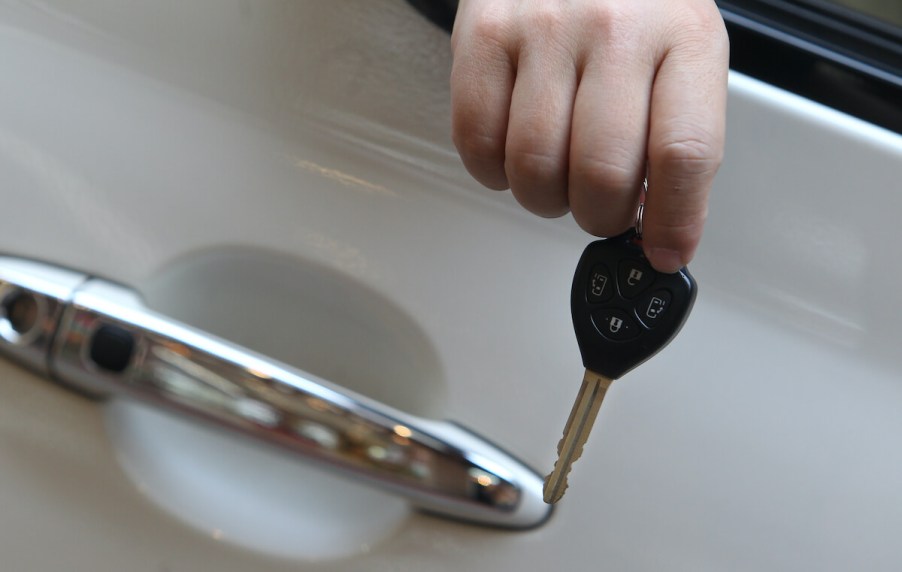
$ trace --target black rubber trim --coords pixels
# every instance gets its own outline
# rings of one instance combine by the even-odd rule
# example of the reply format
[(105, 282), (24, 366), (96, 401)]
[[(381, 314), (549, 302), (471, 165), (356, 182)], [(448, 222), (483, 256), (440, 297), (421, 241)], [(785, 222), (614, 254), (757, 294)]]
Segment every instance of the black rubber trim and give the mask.
[(865, 74), (870, 75), (897, 86), (902, 86), (902, 29), (864, 14), (824, 0), (717, 0), (723, 15), (728, 22), (772, 37), (782, 42), (847, 67), (854, 68)]
[[(729, 34), (731, 43), (731, 69), (893, 131), (902, 135), (902, 29), (868, 16), (824, 0), (717, 0)], [(437, 25), (450, 32), (456, 15), (457, 0), (406, 0)]]
[(411, 5), (435, 24), (450, 33), (452, 30), (458, 5), (458, 0), (407, 0)]
[(823, 2), (779, 0), (720, 0), (719, 4), (731, 41), (731, 68), (768, 83), (902, 134), (902, 31), (880, 21)]

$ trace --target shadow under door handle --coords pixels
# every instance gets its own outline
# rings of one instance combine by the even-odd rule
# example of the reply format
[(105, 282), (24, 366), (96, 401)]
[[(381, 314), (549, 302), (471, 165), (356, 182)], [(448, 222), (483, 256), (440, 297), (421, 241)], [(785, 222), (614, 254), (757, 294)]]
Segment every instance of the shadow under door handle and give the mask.
[(0, 351), (70, 386), (95, 395), (121, 394), (249, 435), (307, 459), (316, 460), (351, 478), (399, 493), (420, 508), (436, 514), (477, 523), (512, 528), (530, 528), (545, 522), (551, 510), (542, 500), (542, 479), (534, 470), (486, 440), (454, 424), (412, 416), (146, 309), (133, 291), (100, 279), (25, 260), (0, 256)]

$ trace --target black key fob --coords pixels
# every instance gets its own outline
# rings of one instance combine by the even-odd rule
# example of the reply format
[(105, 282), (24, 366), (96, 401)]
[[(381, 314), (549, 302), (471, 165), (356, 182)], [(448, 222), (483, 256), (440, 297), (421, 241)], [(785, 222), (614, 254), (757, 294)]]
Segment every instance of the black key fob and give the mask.
[(582, 255), (574, 277), (571, 294), (571, 314), (584, 366), (611, 379), (617, 379), (649, 358), (668, 344), (683, 326), (693, 306), (697, 291), (696, 283), (686, 267), (673, 274), (660, 273), (651, 268), (634, 229), (618, 236), (589, 243)]

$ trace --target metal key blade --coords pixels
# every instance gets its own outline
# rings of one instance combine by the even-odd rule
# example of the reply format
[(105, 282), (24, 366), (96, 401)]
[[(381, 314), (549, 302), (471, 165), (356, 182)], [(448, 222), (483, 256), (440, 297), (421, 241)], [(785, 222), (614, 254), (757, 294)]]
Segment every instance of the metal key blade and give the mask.
[(587, 369), (580, 389), (565, 427), (563, 436), (558, 445), (558, 459), (551, 473), (545, 478), (543, 493), (544, 501), (549, 504), (556, 503), (562, 498), (567, 487), (567, 479), (572, 465), (581, 455), (607, 390), (613, 380)]

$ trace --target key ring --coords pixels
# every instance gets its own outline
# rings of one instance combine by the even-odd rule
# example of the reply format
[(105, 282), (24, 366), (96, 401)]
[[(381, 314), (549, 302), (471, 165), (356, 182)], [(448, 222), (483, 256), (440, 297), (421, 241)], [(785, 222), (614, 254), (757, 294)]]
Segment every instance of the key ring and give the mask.
[(636, 218), (635, 227), (636, 238), (641, 240), (643, 231), (643, 219), (645, 204), (645, 197), (648, 192), (648, 187), (647, 178), (643, 180), (643, 188), (642, 193), (643, 197), (639, 204)]

